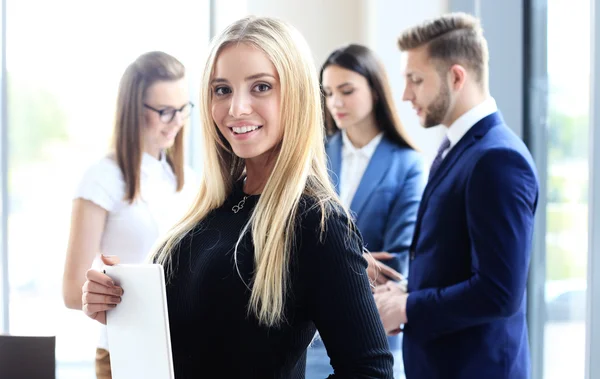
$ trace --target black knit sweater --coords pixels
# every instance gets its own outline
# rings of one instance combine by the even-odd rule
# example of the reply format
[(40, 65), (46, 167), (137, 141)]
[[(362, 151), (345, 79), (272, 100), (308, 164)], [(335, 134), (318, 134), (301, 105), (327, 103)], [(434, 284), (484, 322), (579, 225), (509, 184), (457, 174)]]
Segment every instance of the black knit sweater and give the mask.
[(331, 378), (392, 378), (393, 359), (370, 291), (360, 237), (349, 232), (347, 220), (340, 211), (327, 218), (325, 239), (320, 236), (321, 213), (319, 207), (312, 206), (307, 198), (303, 198), (299, 210), (296, 245), (291, 254), (289, 287), (284, 306), (285, 321), (276, 327), (263, 327), (248, 309), (254, 264), (254, 250), (250, 233), (246, 234), (237, 249), (237, 270), (234, 258), (234, 247), (258, 200), (258, 196), (249, 196), (239, 214), (231, 210), (245, 196), (241, 184), (237, 185), (223, 206), (213, 211), (182, 240), (173, 259), (175, 272), (166, 286), (175, 373), (176, 379), (219, 378), (304, 378), (306, 357), (305, 353), (317, 329), (327, 349), (335, 373)]

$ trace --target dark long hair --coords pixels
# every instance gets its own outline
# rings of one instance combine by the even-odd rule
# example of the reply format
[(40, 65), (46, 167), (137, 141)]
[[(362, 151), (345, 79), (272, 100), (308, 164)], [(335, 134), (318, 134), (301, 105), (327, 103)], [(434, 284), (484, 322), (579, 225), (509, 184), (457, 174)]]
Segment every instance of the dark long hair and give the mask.
[[(374, 99), (373, 110), (377, 127), (381, 129), (386, 137), (399, 145), (411, 148), (416, 150), (416, 147), (407, 134), (398, 116), (393, 100), (391, 90), (385, 69), (381, 63), (370, 49), (364, 46), (356, 44), (350, 44), (339, 48), (332, 52), (322, 66), (320, 73), (320, 83), (323, 84), (323, 72), (328, 66), (335, 65), (357, 73), (366, 78), (374, 95)], [(330, 112), (324, 104), (325, 124), (327, 135), (330, 136), (338, 132), (338, 128)]]

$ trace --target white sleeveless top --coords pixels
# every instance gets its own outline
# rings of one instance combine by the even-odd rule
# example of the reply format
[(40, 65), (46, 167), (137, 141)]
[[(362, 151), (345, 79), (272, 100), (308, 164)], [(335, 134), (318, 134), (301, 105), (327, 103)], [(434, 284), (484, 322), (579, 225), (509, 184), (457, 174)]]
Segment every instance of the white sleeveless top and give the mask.
[[(186, 166), (185, 173), (185, 184), (181, 192), (176, 192), (177, 179), (163, 153), (160, 161), (144, 152), (141, 165), (140, 196), (132, 205), (125, 201), (125, 183), (121, 172), (115, 160), (109, 156), (98, 161), (88, 168), (79, 184), (74, 197), (89, 200), (108, 211), (104, 232), (102, 236), (100, 248), (101, 253), (107, 255), (118, 255), (121, 263), (143, 263), (151, 252), (160, 237), (179, 220), (192, 204), (197, 190), (197, 178), (194, 172)], [(108, 349), (105, 327), (102, 325), (98, 347)], [(102, 263), (98, 255), (94, 260), (93, 267), (100, 268)]]

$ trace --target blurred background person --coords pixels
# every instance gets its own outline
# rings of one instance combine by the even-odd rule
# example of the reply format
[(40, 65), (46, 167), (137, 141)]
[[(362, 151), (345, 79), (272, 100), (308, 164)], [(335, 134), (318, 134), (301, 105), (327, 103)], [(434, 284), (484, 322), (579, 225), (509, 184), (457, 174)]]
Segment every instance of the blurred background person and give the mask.
[(528, 336), (526, 298), (531, 246), (539, 192), (537, 171), (531, 155), (523, 142), (506, 124), (489, 89), (488, 46), (478, 18), (462, 13), (452, 13), (419, 24), (404, 31), (398, 41), (399, 48), (407, 54), (404, 99), (411, 102), (424, 128), (444, 125), (447, 133), (431, 166), (429, 180), (424, 193), (411, 250), (408, 291), (391, 282), (377, 287), (375, 295), (382, 320), (388, 333), (398, 333), (403, 324), (403, 355), (407, 379), (477, 378), (498, 379), (529, 379), (531, 367)]
[[(343, 204), (354, 216), (365, 243), (373, 258), (367, 256), (369, 263), (368, 271), (371, 281), (377, 284), (383, 284), (392, 279), (399, 280), (398, 272), (405, 275), (408, 269), (408, 255), (421, 196), (425, 183), (422, 158), (401, 123), (396, 111), (385, 69), (372, 51), (366, 46), (351, 44), (333, 51), (322, 66), (320, 79), (325, 101), (325, 122), (328, 139), (326, 149), (332, 179)], [(329, 368), (327, 356), (321, 342), (317, 340), (309, 351), (307, 366), (307, 378), (323, 376)], [(395, 373), (402, 373), (401, 348), (401, 339), (395, 336), (388, 339), (395, 353), (396, 361)]]
[[(82, 286), (85, 281), (85, 273), (93, 265), (100, 263), (99, 255), (118, 255), (123, 263), (140, 263), (144, 261), (159, 237), (179, 219), (192, 201), (195, 191), (195, 174), (184, 165), (183, 129), (193, 106), (189, 98), (184, 66), (176, 58), (163, 52), (156, 51), (141, 55), (126, 70), (120, 81), (114, 130), (114, 151), (92, 165), (84, 174), (75, 193), (72, 210), (70, 236), (68, 245), (63, 278), (63, 296), (66, 306), (72, 309), (82, 309)], [(96, 357), (96, 372), (98, 379), (111, 378), (109, 349), (105, 329), (102, 326)]]

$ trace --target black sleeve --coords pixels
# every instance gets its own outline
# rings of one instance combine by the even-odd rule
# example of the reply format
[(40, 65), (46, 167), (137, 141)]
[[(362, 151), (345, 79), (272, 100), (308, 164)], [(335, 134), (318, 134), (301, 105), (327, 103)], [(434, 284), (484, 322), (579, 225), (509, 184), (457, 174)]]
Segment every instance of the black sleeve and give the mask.
[(327, 350), (335, 373), (329, 378), (393, 378), (393, 357), (389, 350), (387, 339), (372, 294), (366, 270), (367, 262), (362, 256), (362, 241), (359, 234), (353, 226), (349, 228), (348, 218), (341, 210), (331, 212), (325, 223), (325, 233), (320, 235), (321, 212), (317, 207), (313, 207), (302, 216), (302, 241), (300, 255), (302, 262), (303, 278), (308, 281), (307, 287), (308, 309)]

